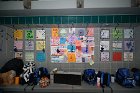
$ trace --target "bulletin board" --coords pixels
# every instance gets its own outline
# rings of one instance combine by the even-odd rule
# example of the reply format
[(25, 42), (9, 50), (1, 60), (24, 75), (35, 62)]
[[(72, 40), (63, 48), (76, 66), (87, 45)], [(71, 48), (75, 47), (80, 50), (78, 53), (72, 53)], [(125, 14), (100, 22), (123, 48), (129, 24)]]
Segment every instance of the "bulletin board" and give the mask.
[(94, 39), (94, 27), (80, 28), (76, 28), (72, 27), (68, 28), (64, 28), (52, 27), (51, 30), (52, 35), (50, 39), (51, 58), (51, 62), (54, 63), (88, 63), (94, 61), (94, 46), (95, 48)]

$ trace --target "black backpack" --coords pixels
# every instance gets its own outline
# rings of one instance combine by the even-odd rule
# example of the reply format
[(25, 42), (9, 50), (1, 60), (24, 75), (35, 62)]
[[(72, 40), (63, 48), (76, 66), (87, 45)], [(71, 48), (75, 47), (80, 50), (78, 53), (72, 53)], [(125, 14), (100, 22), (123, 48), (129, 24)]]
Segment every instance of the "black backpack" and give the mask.
[(22, 59), (12, 58), (14, 59), (9, 60), (1, 69), (1, 73), (4, 73), (9, 71), (12, 70), (16, 71), (16, 75), (19, 76), (21, 73), (22, 75), (23, 69), (22, 69), (24, 65), (24, 64)]

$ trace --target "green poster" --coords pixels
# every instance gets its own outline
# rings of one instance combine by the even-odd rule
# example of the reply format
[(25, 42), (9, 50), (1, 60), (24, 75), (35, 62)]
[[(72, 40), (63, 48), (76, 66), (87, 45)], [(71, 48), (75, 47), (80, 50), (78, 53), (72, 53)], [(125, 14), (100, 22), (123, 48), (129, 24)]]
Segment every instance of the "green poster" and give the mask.
[(25, 32), (25, 38), (28, 39), (34, 39), (34, 32), (32, 30), (28, 30), (26, 31)]
[(113, 34), (112, 32), (113, 38), (114, 39), (121, 39), (123, 35), (122, 29), (121, 29), (115, 28), (117, 29), (113, 29)]

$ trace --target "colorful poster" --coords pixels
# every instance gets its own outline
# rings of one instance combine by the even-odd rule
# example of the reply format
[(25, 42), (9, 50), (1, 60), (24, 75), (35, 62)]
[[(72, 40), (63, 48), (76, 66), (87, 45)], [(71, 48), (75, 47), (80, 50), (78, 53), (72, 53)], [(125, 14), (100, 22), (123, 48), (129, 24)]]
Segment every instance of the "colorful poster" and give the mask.
[(26, 30), (25, 33), (25, 39), (34, 39), (34, 31), (30, 30)]
[(25, 52), (25, 61), (34, 61), (34, 52)]
[(14, 48), (19, 49), (23, 49), (23, 41), (14, 41)]
[(90, 37), (94, 36), (94, 27), (88, 27), (87, 30), (87, 36)]
[(19, 39), (23, 39), (23, 30), (17, 30), (15, 31), (14, 32), (14, 38), (15, 40)]
[(71, 34), (75, 34), (75, 31), (76, 29), (72, 27), (70, 28), (69, 29), (69, 33)]
[[(76, 30), (75, 32), (75, 28), (69, 28), (69, 31), (65, 31), (66, 29), (66, 27), (64, 31), (64, 29), (60, 29), (60, 32), (62, 32), (57, 34), (62, 37), (51, 37), (50, 41), (51, 43), (50, 42), (51, 47), (50, 45), (51, 51), (51, 62), (56, 63), (68, 63), (72, 62), (76, 63), (80, 63), (84, 62), (85, 63), (94, 62), (94, 46), (95, 48), (94, 42), (94, 38), (93, 36), (91, 37), (87, 37), (86, 33), (88, 32), (84, 29), (86, 28), (76, 28)], [(93, 35), (93, 34), (95, 33), (91, 31), (90, 33)], [(63, 34), (63, 30), (65, 35), (60, 35)], [(90, 34), (87, 36), (91, 36)]]
[(113, 41), (113, 47), (112, 45), (113, 50), (122, 50), (122, 41)]
[(45, 30), (36, 30), (36, 39), (45, 39)]
[(100, 49), (101, 51), (108, 50), (109, 50), (109, 41), (100, 41)]
[(65, 46), (61, 47), (63, 46), (51, 46), (51, 56), (61, 56), (65, 55), (66, 51), (66, 47)]
[(101, 61), (109, 61), (109, 52), (101, 52)]
[(78, 39), (76, 35), (75, 37), (75, 33), (74, 35), (68, 35), (68, 39), (67, 37), (68, 43), (73, 44), (74, 44), (77, 39)]
[(79, 28), (78, 31), (78, 35), (80, 36), (84, 36), (85, 29), (83, 28)]
[(122, 52), (113, 52), (113, 61), (122, 61)]
[(68, 52), (75, 52), (76, 48), (76, 46), (74, 45), (68, 45), (67, 48)]
[(68, 62), (71, 63), (72, 62), (76, 62), (76, 57), (75, 53), (68, 52), (67, 54), (68, 58)]
[(23, 52), (15, 52), (15, 58), (19, 58), (22, 59), (23, 57)]
[(64, 37), (60, 37), (60, 44), (65, 44), (66, 42), (66, 38)]
[(60, 43), (60, 38), (58, 37), (56, 38), (51, 38), (51, 46), (58, 46)]
[(45, 49), (45, 44), (46, 46), (45, 41), (36, 41), (36, 50), (41, 50)]
[(34, 42), (32, 41), (25, 41), (25, 50), (34, 50)]
[(36, 54), (36, 58), (37, 62), (45, 62), (46, 58), (46, 54), (43, 52), (37, 52)]
[(58, 27), (53, 27), (52, 30), (52, 38), (55, 38), (59, 36), (59, 31)]
[(76, 46), (81, 46), (81, 40), (76, 40), (75, 43)]
[(67, 57), (65, 56), (51, 56), (51, 62), (54, 63), (66, 63), (67, 61)]
[(133, 38), (133, 29), (124, 29), (124, 38)]
[(102, 29), (100, 33), (101, 39), (108, 38), (109, 38), (109, 30), (107, 29)]
[(124, 41), (124, 48), (125, 50), (129, 50), (131, 52), (135, 51), (134, 50), (134, 41)]
[(121, 39), (123, 35), (122, 29), (115, 28), (114, 30), (113, 28), (112, 36), (113, 34), (113, 39)]
[(61, 28), (60, 31), (60, 37), (67, 37), (67, 28)]
[(133, 61), (133, 52), (124, 52), (124, 61)]

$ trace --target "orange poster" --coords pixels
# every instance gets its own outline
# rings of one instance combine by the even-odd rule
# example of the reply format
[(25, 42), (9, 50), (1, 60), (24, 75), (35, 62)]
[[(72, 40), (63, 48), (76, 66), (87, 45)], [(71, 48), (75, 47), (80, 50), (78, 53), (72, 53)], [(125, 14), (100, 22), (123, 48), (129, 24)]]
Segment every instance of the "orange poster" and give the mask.
[(68, 58), (68, 62), (76, 62), (76, 54), (71, 52), (68, 52), (67, 54)]
[(52, 38), (57, 37), (59, 36), (59, 32), (58, 34), (59, 30), (58, 27), (54, 27), (53, 29), (52, 27)]
[(17, 30), (15, 31), (14, 32), (14, 39), (23, 39), (23, 30)]
[(81, 46), (81, 40), (76, 40), (75, 43), (76, 46)]

